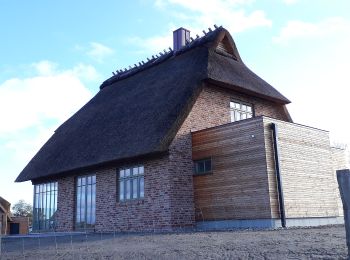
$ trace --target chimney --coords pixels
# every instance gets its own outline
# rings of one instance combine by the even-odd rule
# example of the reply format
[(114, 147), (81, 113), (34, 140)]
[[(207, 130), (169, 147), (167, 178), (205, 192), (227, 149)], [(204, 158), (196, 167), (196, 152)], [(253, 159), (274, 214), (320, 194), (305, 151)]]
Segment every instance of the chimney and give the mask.
[(178, 51), (187, 44), (188, 43), (185, 43), (190, 41), (190, 31), (186, 29), (181, 27), (173, 32), (173, 48), (174, 52), (176, 52)]

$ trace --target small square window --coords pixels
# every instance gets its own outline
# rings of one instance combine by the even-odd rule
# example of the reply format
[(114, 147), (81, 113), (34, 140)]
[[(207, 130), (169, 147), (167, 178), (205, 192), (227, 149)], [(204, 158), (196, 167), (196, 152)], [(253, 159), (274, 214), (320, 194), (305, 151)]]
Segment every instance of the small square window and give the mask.
[(212, 172), (212, 163), (211, 158), (206, 159), (200, 160), (194, 162), (195, 164), (195, 174), (198, 175), (204, 174)]

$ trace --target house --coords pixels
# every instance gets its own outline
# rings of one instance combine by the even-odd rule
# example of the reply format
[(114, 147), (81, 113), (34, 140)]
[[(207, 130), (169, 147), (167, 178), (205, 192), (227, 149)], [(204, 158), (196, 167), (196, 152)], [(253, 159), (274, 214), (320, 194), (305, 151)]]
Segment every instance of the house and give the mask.
[(5, 235), (9, 232), (7, 232), (8, 228), (8, 222), (11, 221), (11, 217), (10, 210), (11, 204), (7, 201), (4, 198), (0, 197), (0, 235)]
[(0, 235), (17, 234), (27, 234), (28, 232), (29, 221), (28, 217), (18, 217), (12, 216), (11, 211), (11, 205), (8, 201), (1, 197), (0, 198)]
[(336, 180), (332, 168), (329, 132), (294, 123), (286, 107), (290, 101), (274, 88), (249, 69), (243, 62), (229, 31), (216, 25), (214, 30), (209, 30), (203, 37), (191, 38), (188, 30), (180, 28), (173, 33), (174, 47), (128, 69), (119, 70), (110, 78), (103, 82), (98, 93), (76, 113), (59, 127), (18, 176), (16, 182), (32, 181), (34, 188), (34, 212), (33, 229), (37, 231), (55, 229), (59, 231), (79, 230), (112, 231), (134, 231), (175, 230), (181, 228), (263, 227), (294, 226), (332, 224), (340, 222)]

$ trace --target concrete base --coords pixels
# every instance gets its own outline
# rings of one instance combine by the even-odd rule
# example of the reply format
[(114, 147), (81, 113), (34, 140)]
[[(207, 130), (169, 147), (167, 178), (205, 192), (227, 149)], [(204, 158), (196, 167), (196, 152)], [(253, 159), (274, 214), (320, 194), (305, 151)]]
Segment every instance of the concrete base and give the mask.
[[(204, 221), (196, 223), (196, 230), (217, 230), (230, 229), (243, 228), (241, 229), (248, 228), (261, 228), (272, 229), (281, 227), (281, 219), (256, 219), (254, 220), (232, 220), (210, 221)], [(343, 217), (327, 217), (323, 218), (304, 218), (286, 219), (286, 227), (301, 227), (316, 226), (329, 225), (344, 224), (344, 220)]]

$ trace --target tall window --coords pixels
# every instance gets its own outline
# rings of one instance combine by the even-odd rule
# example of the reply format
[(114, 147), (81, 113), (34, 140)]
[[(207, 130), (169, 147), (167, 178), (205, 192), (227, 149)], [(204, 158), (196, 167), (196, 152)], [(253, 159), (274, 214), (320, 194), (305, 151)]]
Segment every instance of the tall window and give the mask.
[(57, 182), (51, 182), (49, 183), (39, 184), (34, 186), (34, 207), (33, 214), (33, 230), (47, 230), (55, 228), (55, 213), (57, 209)]
[(94, 228), (95, 222), (96, 200), (96, 178), (95, 174), (90, 176), (82, 176), (77, 178), (76, 201), (76, 228), (81, 229), (85, 229)]
[(119, 171), (119, 200), (122, 201), (134, 199), (140, 199), (144, 197), (144, 167), (142, 166), (134, 166), (136, 167), (125, 168), (121, 168)]
[(253, 115), (252, 105), (251, 104), (243, 103), (239, 101), (231, 101), (230, 104), (230, 110), (231, 122), (233, 122), (249, 118), (251, 118)]

